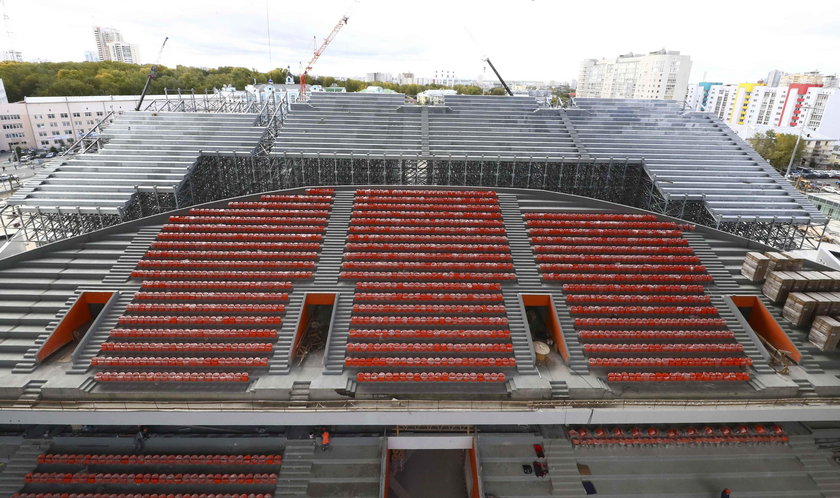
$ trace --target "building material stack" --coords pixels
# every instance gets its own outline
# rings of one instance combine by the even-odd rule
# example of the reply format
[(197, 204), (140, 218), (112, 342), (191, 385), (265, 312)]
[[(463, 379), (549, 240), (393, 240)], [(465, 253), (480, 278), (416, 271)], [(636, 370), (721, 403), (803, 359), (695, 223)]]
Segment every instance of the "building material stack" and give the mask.
[(818, 348), (823, 351), (832, 351), (836, 349), (840, 338), (840, 321), (830, 316), (817, 316), (814, 321), (809, 334), (809, 341)]

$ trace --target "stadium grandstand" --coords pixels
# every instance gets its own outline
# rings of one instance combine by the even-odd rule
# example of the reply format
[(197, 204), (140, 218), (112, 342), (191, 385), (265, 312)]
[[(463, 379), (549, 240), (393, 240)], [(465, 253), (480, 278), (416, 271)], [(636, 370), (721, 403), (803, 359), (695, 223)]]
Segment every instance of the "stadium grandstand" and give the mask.
[[(518, 187), (469, 185), (465, 175), (526, 175), (519, 150), (483, 169), (482, 160), (428, 157), (423, 166), (398, 157), (416, 123), (443, 138), (449, 121), (482, 114), (469, 98), (433, 119), (434, 110), (379, 110), (380, 102), (331, 99), (334, 109), (317, 111), (320, 97), (289, 113), (270, 150), (252, 150), (292, 168), (279, 178), (296, 186), (171, 207), (69, 237), (0, 260), (0, 374), (3, 378), (0, 495), (22, 498), (83, 497), (451, 496), (455, 497), (716, 496), (726, 487), (736, 496), (831, 497), (839, 494), (840, 323), (832, 321), (840, 298), (840, 273), (775, 251), (773, 246), (723, 230), (678, 217), (591, 196), (557, 192), (532, 182)], [(307, 150), (311, 132), (288, 138), (322, 113), (341, 113), (369, 115), (348, 129), (373, 121), (387, 129), (388, 160), (352, 150), (365, 134), (352, 132), (349, 149), (319, 158)], [(565, 127), (551, 153), (558, 158), (591, 137), (568, 111), (531, 110), (523, 129)], [(452, 134), (441, 150), (476, 150), (467, 134)], [(616, 160), (588, 155), (568, 164), (616, 166)], [(389, 183), (397, 173), (444, 185)], [(789, 196), (804, 214), (810, 210), (778, 180), (777, 196)], [(505, 146), (514, 150), (536, 134), (524, 132)], [(651, 167), (650, 159), (628, 157), (625, 164)], [(671, 119), (712, 123), (704, 118), (674, 114)], [(728, 212), (718, 197), (705, 210)], [(162, 118), (141, 113), (119, 118), (137, 120)], [(335, 147), (347, 138), (324, 136)], [(231, 122), (241, 116), (205, 117)], [(253, 126), (243, 126), (242, 145)]]
[(447, 95), (443, 105), (409, 105), (402, 94), (313, 93), (307, 103), (270, 102), (245, 108), (187, 98), (180, 103), (152, 101), (144, 112), (128, 112), (104, 122), (71, 153), (58, 159), (8, 201), (23, 238), (41, 244), (165, 211), (235, 196), (310, 185), (373, 185), (502, 187), (538, 189), (580, 195), (640, 208), (728, 232), (781, 249), (817, 247), (828, 220), (729, 128), (711, 113), (686, 112), (676, 101), (579, 99), (570, 108), (542, 108), (532, 98)]

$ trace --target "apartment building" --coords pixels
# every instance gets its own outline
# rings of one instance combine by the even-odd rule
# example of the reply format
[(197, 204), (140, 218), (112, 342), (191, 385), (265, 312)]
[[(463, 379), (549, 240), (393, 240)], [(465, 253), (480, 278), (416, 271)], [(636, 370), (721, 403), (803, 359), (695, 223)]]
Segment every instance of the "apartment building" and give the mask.
[[(111, 112), (118, 114), (126, 110), (134, 110), (140, 96), (79, 96), (77, 97), (28, 97), (20, 102), (0, 104), (0, 150), (11, 150), (18, 146), (25, 148), (40, 148), (59, 147), (73, 143), (86, 133)], [(146, 96), (147, 101), (165, 96)]]
[(136, 64), (140, 64), (139, 50), (137, 45), (125, 42), (120, 31), (113, 28), (95, 26), (93, 30), (96, 45), (98, 61), (113, 61), (131, 63)]
[(644, 55), (631, 53), (612, 59), (586, 59), (581, 64), (578, 79), (577, 96), (583, 98), (609, 98), (654, 99), (683, 101), (686, 97), (686, 93), (691, 66), (690, 56), (681, 54), (677, 51), (667, 51), (663, 49)]

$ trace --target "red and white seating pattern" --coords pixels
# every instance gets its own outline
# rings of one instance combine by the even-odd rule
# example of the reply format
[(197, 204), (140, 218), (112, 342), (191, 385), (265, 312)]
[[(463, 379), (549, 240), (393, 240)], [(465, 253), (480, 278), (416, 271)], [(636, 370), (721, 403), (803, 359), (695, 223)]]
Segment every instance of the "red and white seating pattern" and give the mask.
[(618, 382), (747, 381), (750, 362), (705, 292), (704, 284), (713, 280), (681, 233), (694, 227), (660, 220), (655, 215), (590, 213), (524, 213), (536, 259), (544, 281), (562, 283), (567, 303), (590, 367), (604, 371), (609, 381)]
[(169, 497), (224, 498), (239, 497), (248, 498), (273, 496), (282, 459), (279, 454), (46, 454), (38, 456), (38, 467), (24, 477), (24, 489), (13, 498), (132, 497), (165, 498)]
[(356, 370), (358, 382), (433, 382), (437, 383), (504, 382), (505, 371), (515, 366), (500, 282), (516, 279), (496, 192), (489, 191), (453, 190), (371, 190), (357, 190), (340, 278), (357, 281), (344, 366)]
[(237, 201), (228, 203), (228, 208), (192, 208), (187, 215), (172, 215), (132, 274), (132, 278), (142, 280), (141, 288), (127, 308), (91, 363), (98, 370), (95, 380), (105, 382), (212, 383), (242, 383), (250, 381), (250, 371), (267, 367), (285, 311), (285, 305), (295, 280), (312, 278), (333, 199), (333, 189), (308, 189), (304, 195), (263, 195), (260, 201)]
[(694, 444), (711, 445), (757, 443), (786, 443), (789, 439), (783, 428), (774, 424), (767, 425), (759, 424), (738, 424), (736, 425), (717, 425), (666, 427), (649, 426), (645, 427), (632, 426), (628, 427), (614, 426), (594, 427), (572, 427), (568, 433), (572, 444), (576, 446), (599, 446), (656, 445), (689, 445)]

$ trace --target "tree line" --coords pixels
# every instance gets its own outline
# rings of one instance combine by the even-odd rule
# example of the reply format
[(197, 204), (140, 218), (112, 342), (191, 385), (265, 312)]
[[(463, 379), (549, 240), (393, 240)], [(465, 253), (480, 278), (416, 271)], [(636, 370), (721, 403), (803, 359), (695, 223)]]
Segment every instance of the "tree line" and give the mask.
[[(141, 92), (151, 66), (106, 61), (102, 62), (52, 62), (36, 63), (0, 62), (0, 73), (10, 102), (20, 101), (25, 97), (50, 96), (121, 95), (135, 95)], [(240, 89), (249, 84), (266, 82), (270, 78), (276, 83), (284, 83), (288, 73), (286, 69), (278, 68), (265, 73), (241, 67), (224, 66), (210, 69), (179, 65), (174, 67), (159, 66), (156, 78), (152, 81), (149, 92), (153, 94), (162, 94), (165, 88), (172, 90), (179, 88), (183, 90), (193, 89), (198, 93), (211, 92), (228, 84)], [(397, 84), (382, 82), (368, 82), (352, 79), (340, 79), (328, 76), (308, 77), (308, 83), (326, 86), (344, 86), (348, 92), (355, 92), (370, 86), (375, 85), (412, 96), (429, 89), (450, 88), (442, 85)], [(485, 93), (480, 87), (472, 85), (456, 85), (452, 87), (461, 94), (478, 95)], [(487, 94), (503, 94), (505, 90), (493, 87)]]

